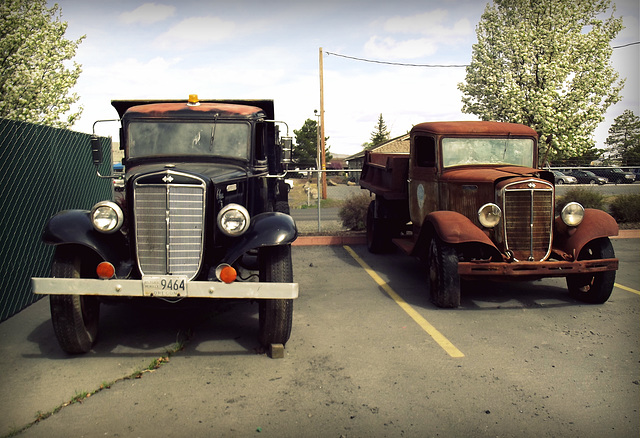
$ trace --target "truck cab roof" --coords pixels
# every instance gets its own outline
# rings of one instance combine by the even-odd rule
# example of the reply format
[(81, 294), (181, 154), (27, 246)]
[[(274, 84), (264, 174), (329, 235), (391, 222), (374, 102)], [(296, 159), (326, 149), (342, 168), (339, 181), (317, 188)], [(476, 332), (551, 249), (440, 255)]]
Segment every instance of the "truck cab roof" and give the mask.
[(488, 121), (446, 121), (442, 122), (428, 122), (417, 124), (412, 128), (412, 132), (430, 133), (438, 135), (491, 136), (506, 136), (510, 135), (527, 136), (531, 136), (537, 138), (537, 134), (535, 130), (529, 127), (520, 124)]
[(219, 118), (260, 118), (273, 119), (274, 113), (274, 105), (272, 100), (201, 100), (195, 105), (187, 105), (188, 100), (112, 100), (111, 104), (117, 111), (120, 118), (124, 117), (125, 113), (129, 116), (139, 115), (141, 117), (149, 116), (154, 117), (180, 118), (184, 117), (191, 118), (210, 118), (212, 113), (217, 113)]

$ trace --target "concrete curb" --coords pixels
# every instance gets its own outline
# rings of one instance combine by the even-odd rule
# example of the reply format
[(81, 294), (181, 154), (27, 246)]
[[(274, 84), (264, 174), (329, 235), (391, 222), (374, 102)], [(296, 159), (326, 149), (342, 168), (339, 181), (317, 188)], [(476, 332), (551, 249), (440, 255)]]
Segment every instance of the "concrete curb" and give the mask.
[[(321, 236), (307, 235), (299, 236), (292, 244), (292, 246), (320, 246), (343, 245), (355, 245), (366, 244), (366, 236), (364, 235), (348, 235), (342, 236), (338, 235), (334, 236)], [(620, 230), (618, 236), (610, 237), (613, 239), (640, 238), (640, 230)]]

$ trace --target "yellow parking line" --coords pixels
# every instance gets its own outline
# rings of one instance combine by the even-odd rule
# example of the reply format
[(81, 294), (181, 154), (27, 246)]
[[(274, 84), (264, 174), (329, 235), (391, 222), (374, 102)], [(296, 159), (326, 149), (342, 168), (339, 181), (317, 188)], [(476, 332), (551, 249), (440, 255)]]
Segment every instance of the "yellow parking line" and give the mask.
[(622, 289), (626, 291), (640, 295), (640, 291), (624, 286), (617, 283), (614, 283), (614, 286), (618, 288)]
[(344, 248), (362, 267), (383, 290), (424, 330), (452, 357), (464, 357), (464, 354), (459, 350), (433, 326), (395, 292), (390, 286), (353, 251), (350, 247), (345, 245)]

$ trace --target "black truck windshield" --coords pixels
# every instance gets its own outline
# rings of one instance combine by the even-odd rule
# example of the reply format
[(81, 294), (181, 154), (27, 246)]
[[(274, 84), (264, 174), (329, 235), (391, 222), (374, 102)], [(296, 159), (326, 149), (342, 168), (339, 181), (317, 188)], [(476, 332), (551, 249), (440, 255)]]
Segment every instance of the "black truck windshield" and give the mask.
[(250, 125), (247, 123), (219, 121), (215, 122), (153, 122), (142, 121), (128, 123), (128, 138), (129, 158), (162, 155), (195, 155), (199, 156), (212, 155), (243, 159), (248, 159), (250, 139)]

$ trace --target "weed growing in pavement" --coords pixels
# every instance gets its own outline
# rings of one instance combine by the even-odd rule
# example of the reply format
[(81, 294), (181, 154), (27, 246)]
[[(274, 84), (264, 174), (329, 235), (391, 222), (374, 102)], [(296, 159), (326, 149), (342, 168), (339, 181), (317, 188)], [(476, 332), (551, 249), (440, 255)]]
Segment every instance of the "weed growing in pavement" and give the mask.
[(36, 424), (56, 414), (64, 408), (73, 404), (81, 403), (92, 396), (104, 390), (109, 389), (118, 382), (128, 380), (141, 378), (145, 372), (153, 372), (160, 368), (164, 363), (168, 363), (172, 355), (184, 349), (186, 344), (193, 334), (190, 330), (185, 333), (179, 332), (177, 336), (177, 340), (170, 348), (166, 350), (166, 354), (158, 358), (154, 358), (146, 368), (141, 370), (137, 370), (130, 374), (110, 382), (102, 382), (98, 388), (92, 391), (77, 391), (75, 395), (68, 401), (47, 412), (38, 411), (33, 422), (27, 424), (19, 428), (15, 428), (5, 435), (0, 438), (6, 438), (15, 437)]

